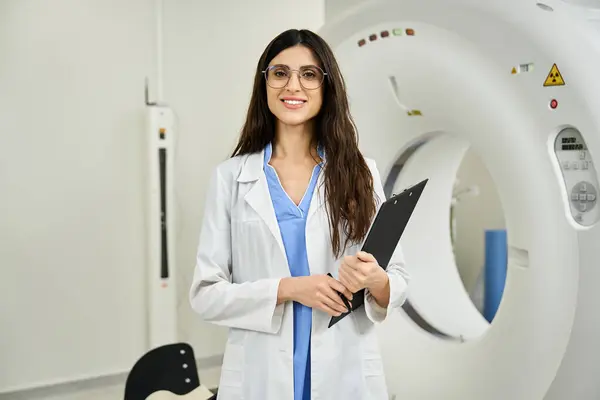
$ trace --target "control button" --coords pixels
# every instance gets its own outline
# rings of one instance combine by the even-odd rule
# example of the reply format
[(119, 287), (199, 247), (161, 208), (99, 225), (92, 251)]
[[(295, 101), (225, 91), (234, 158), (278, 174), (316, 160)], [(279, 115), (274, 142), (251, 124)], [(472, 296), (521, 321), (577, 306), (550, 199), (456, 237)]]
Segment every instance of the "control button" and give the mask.
[(582, 169), (587, 170), (589, 167), (589, 162), (587, 161), (583, 161), (582, 164)]
[(570, 168), (570, 162), (568, 161), (564, 161), (563, 163), (563, 167), (566, 171), (567, 170)]
[(582, 214), (578, 214), (575, 216), (575, 220), (578, 222), (582, 222)]
[(596, 205), (598, 194), (598, 190), (595, 185), (589, 182), (585, 181), (580, 181), (573, 186), (571, 192), (571, 201), (574, 219), (577, 213), (584, 213), (588, 212), (596, 207)]
[(583, 160), (584, 160), (586, 156), (586, 152), (584, 151), (580, 151), (579, 156), (580, 159)]
[(572, 168), (576, 170), (579, 169), (579, 162), (573, 162), (572, 164)]

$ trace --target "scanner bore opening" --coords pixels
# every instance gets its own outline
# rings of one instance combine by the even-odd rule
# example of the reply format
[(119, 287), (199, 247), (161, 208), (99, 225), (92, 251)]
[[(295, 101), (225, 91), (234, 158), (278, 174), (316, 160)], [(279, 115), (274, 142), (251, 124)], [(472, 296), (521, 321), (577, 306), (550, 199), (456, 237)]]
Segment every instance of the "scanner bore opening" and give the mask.
[[(454, 173), (456, 189), (448, 197), (454, 199), (449, 206), (448, 239), (453, 244), (454, 260), (445, 263), (458, 270), (465, 290), (477, 309), (491, 324), (497, 311), (504, 287), (505, 280), (494, 282), (494, 298), (485, 299), (485, 231), (506, 232), (505, 218), (497, 188), (485, 166), (470, 145), (466, 152), (456, 157), (461, 157), (460, 164)], [(384, 192), (388, 198), (398, 191), (397, 184), (405, 166), (418, 151), (431, 142), (441, 137), (448, 139), (450, 135), (436, 132), (421, 137), (407, 146), (397, 158), (384, 181)], [(460, 335), (452, 335), (440, 328), (433, 320), (429, 320), (423, 313), (419, 312), (418, 307), (410, 296), (402, 307), (408, 317), (423, 330), (437, 337), (447, 340), (464, 342), (465, 338)], [(470, 198), (463, 203), (459, 201), (462, 194)], [(472, 210), (477, 214), (485, 213), (485, 219), (477, 215), (472, 217)], [(447, 168), (449, 166), (441, 164), (436, 168)], [(473, 250), (473, 242), (479, 246)], [(507, 273), (505, 263), (503, 274)], [(457, 221), (460, 228), (456, 229)], [(454, 312), (461, 313), (460, 309)]]

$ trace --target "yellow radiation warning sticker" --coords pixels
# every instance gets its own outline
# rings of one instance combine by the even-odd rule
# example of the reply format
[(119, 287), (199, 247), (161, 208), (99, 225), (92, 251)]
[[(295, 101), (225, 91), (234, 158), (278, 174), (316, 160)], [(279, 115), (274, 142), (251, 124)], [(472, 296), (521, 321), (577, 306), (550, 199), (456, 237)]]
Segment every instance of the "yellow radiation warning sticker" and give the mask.
[(545, 81), (543, 86), (545, 87), (552, 86), (564, 86), (565, 82), (556, 64), (553, 64), (553, 65)]

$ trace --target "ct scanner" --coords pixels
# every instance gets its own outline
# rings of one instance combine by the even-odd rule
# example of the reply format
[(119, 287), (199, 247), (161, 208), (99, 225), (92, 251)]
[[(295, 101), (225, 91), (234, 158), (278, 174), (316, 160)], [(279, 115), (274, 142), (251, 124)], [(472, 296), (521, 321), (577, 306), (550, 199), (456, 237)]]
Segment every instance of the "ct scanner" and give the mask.
[[(534, 0), (504, 1), (395, 0), (354, 3), (330, 19), (320, 33), (334, 49), (346, 80), (353, 115), (359, 129), (362, 150), (377, 161), (388, 194), (426, 178), (431, 178), (401, 242), (413, 281), (405, 311), (393, 314), (378, 330), (391, 395), (400, 400), (533, 400), (600, 399), (600, 347), (595, 343), (600, 336), (600, 312), (595, 308), (599, 281), (600, 207), (596, 201), (600, 186), (595, 165), (600, 153), (600, 42), (598, 1), (571, 2), (554, 0), (538, 5)], [(508, 235), (508, 274), (503, 299), (494, 321), (490, 325), (473, 306), (462, 286), (454, 264), (448, 222), (452, 187), (461, 159), (469, 146), (481, 157), (496, 185), (503, 207)]]

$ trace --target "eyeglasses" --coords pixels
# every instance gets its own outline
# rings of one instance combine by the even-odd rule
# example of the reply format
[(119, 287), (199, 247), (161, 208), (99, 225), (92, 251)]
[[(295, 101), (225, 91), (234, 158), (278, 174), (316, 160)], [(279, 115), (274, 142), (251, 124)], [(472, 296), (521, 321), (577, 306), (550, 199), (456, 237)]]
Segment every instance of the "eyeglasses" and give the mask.
[(288, 85), (290, 79), (293, 72), (298, 72), (300, 84), (304, 89), (311, 90), (318, 89), (322, 84), (327, 73), (317, 66), (304, 66), (297, 70), (293, 70), (285, 65), (275, 65), (270, 67), (263, 71), (266, 81), (269, 86), (276, 89), (281, 89)]

